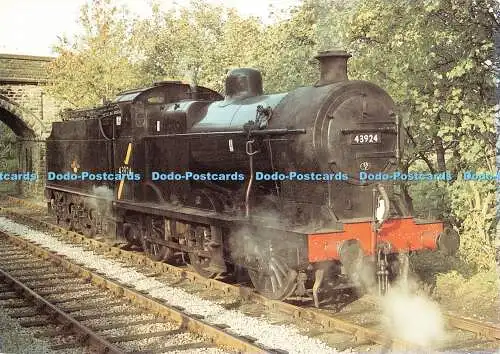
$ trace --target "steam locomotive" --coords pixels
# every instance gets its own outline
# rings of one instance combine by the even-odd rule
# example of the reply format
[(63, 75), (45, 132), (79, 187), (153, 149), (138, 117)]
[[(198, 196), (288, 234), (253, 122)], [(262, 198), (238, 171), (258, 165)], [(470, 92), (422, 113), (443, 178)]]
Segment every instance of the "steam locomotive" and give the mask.
[(349, 80), (347, 76), (348, 53), (340, 50), (319, 52), (320, 78), (315, 85), (277, 94), (264, 94), (261, 73), (255, 69), (243, 68), (230, 71), (226, 79), (224, 96), (207, 88), (174, 81), (159, 82), (150, 87), (123, 92), (112, 102), (97, 108), (65, 112), (63, 121), (54, 123), (46, 145), (48, 178), (46, 188), (49, 207), (60, 224), (88, 235), (106, 234), (139, 246), (155, 260), (170, 261), (181, 258), (200, 274), (209, 277), (244, 269), (258, 292), (272, 299), (284, 299), (292, 296), (311, 297), (319, 305), (318, 291), (378, 284), (381, 293), (387, 289), (389, 280), (405, 268), (408, 252), (434, 248), (453, 254), (458, 246), (458, 234), (441, 222), (417, 220), (410, 215), (406, 204), (391, 181), (367, 181), (359, 178), (360, 173), (391, 173), (397, 169), (400, 153), (400, 127), (394, 102), (384, 90), (370, 82)]

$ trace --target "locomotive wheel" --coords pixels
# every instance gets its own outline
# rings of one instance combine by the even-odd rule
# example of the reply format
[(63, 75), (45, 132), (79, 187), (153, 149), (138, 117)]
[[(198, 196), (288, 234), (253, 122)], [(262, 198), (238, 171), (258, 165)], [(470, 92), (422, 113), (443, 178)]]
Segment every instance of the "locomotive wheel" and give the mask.
[(258, 271), (249, 269), (248, 273), (254, 286), (258, 291), (260, 293), (266, 297), (275, 300), (281, 300), (286, 298), (293, 294), (297, 285), (296, 280), (297, 272), (289, 267), (284, 259), (276, 255), (272, 255), (267, 263), (262, 260), (259, 263), (260, 268)]
[(135, 223), (131, 222), (132, 223), (126, 223), (123, 228), (123, 235), (127, 242), (127, 247), (132, 248), (134, 245), (142, 248), (142, 241), (143, 233), (139, 225)]
[(86, 236), (89, 237), (94, 237), (96, 234), (95, 224), (95, 220), (94, 216), (96, 213), (96, 211), (92, 209), (88, 210), (87, 211), (87, 216), (82, 222), (81, 232)]
[(62, 225), (64, 210), (65, 210), (64, 203), (64, 198), (62, 194), (57, 192), (55, 192), (52, 197), (51, 200), (51, 209), (53, 213), (53, 214), (56, 218), (56, 223), (61, 226), (64, 226)]
[(83, 225), (81, 229), (81, 233), (87, 237), (92, 238), (95, 236), (95, 232), (94, 228), (90, 225)]
[(57, 216), (57, 224), (64, 228), (69, 230), (71, 226), (70, 217), (67, 215), (64, 214), (60, 216)]
[[(222, 212), (223, 208), (223, 205), (220, 199), (212, 191), (201, 189), (194, 191), (192, 198), (192, 204), (198, 208), (209, 210), (213, 212)], [(200, 275), (206, 278), (214, 278), (222, 274), (220, 270), (214, 269), (210, 267), (211, 259), (207, 257), (203, 257), (194, 252), (188, 252), (189, 262), (187, 266)], [(208, 241), (201, 237), (197, 239), (198, 247), (203, 248), (203, 244)]]
[(220, 272), (217, 272), (209, 269), (210, 259), (208, 258), (199, 256), (195, 253), (189, 253), (189, 260), (188, 267), (192, 269), (197, 273), (202, 276), (206, 278), (214, 278), (221, 274)]
[(66, 206), (64, 211), (60, 219), (60, 223), (62, 227), (68, 230), (73, 230), (74, 221), (73, 220), (73, 211), (72, 213), (73, 208), (73, 204), (68, 205), (70, 206)]
[(153, 241), (147, 240), (145, 238), (141, 238), (142, 247), (144, 251), (148, 254), (150, 258), (156, 261), (165, 261), (169, 259), (171, 255), (171, 252), (169, 248), (165, 246), (158, 244)]
[(64, 213), (56, 213), (56, 223), (62, 227), (65, 228), (69, 228), (70, 223), (69, 222), (69, 217), (66, 213), (62, 212)]
[(73, 231), (80, 232), (83, 228), (79, 214), (79, 209), (81, 209), (81, 206), (76, 204), (71, 204), (70, 213), (70, 218), (71, 216), (70, 223), (70, 227), (69, 229)]
[(61, 196), (57, 195), (55, 201), (56, 199), (56, 212), (55, 210), (56, 220), (57, 224), (66, 229), (69, 229), (71, 226), (71, 221), (70, 206), (66, 204), (63, 196)]
[(409, 278), (416, 278), (415, 272), (410, 262), (408, 253), (402, 253), (398, 254), (392, 254), (388, 257), (389, 261), (389, 280), (403, 283), (407, 283)]
[(161, 244), (154, 240), (164, 240), (164, 233), (163, 220), (156, 218), (147, 216), (146, 219), (146, 228), (142, 230), (142, 237), (140, 237), (142, 247), (144, 251), (148, 254), (150, 258), (156, 261), (168, 261), (172, 256), (172, 250), (168, 247)]

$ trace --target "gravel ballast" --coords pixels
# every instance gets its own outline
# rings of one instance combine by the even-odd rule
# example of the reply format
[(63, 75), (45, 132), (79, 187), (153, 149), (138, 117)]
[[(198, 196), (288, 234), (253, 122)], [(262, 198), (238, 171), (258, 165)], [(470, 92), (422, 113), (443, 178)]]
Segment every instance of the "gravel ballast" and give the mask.
[(187, 313), (204, 316), (204, 320), (210, 323), (229, 325), (231, 331), (237, 334), (257, 338), (257, 342), (269, 348), (284, 350), (290, 353), (339, 353), (334, 349), (329, 347), (322, 341), (302, 335), (297, 328), (290, 325), (273, 325), (263, 319), (250, 317), (237, 310), (229, 310), (213, 302), (202, 299), (181, 289), (168, 286), (154, 279), (147, 277), (128, 267), (123, 267), (119, 262), (105, 259), (91, 251), (85, 251), (82, 247), (65, 243), (48, 233), (39, 231), (13, 221), (4, 217), (0, 217), (0, 230), (17, 235), (67, 257), (77, 263), (103, 273), (119, 282), (134, 286), (137, 291), (147, 291), (150, 296), (161, 299), (172, 305), (184, 308)]
[(49, 348), (47, 343), (33, 337), (34, 332), (21, 327), (15, 319), (10, 318), (7, 314), (0, 311), (0, 353), (15, 353), (22, 354), (41, 353), (54, 353)]

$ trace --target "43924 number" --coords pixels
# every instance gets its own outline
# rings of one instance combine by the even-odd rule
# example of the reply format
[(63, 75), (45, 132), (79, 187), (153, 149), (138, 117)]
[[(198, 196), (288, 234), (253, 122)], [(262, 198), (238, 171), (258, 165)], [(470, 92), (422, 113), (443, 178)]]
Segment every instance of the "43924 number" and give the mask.
[(351, 143), (354, 144), (376, 144), (381, 143), (381, 138), (380, 133), (364, 133), (360, 134), (356, 134), (352, 135), (352, 138)]

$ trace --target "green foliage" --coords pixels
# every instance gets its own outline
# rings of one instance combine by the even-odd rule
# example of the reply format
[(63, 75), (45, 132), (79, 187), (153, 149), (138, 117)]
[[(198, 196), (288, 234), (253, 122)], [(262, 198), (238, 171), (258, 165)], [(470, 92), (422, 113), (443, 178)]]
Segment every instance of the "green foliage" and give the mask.
[(450, 219), (450, 215), (447, 213), (450, 200), (446, 182), (442, 181), (426, 181), (424, 182), (414, 182), (409, 185), (409, 191), (412, 198), (414, 211), (416, 216), (424, 219), (437, 220)]
[(13, 131), (5, 124), (2, 122), (0, 122), (0, 172), (5, 171), (12, 171), (16, 168), (17, 164), (17, 138)]
[(137, 64), (134, 59), (131, 31), (131, 22), (125, 10), (120, 10), (110, 5), (110, 0), (93, 0), (91, 4), (86, 5), (81, 9), (80, 24), (84, 33), (77, 36), (72, 42), (65, 38), (60, 38), (59, 43), (53, 48), (59, 56), (49, 67), (51, 78), (50, 92), (56, 97), (65, 101), (77, 107), (97, 105), (101, 103), (103, 99), (112, 99), (118, 91), (144, 85), (144, 78), (137, 69)]
[(139, 47), (138, 51), (143, 59), (141, 69), (151, 80), (166, 79), (181, 79), (196, 84), (203, 85), (222, 91), (222, 84), (227, 70), (233, 67), (253, 64), (251, 53), (258, 44), (261, 30), (261, 23), (255, 18), (243, 19), (234, 10), (197, 1), (193, 1), (189, 8), (174, 9), (167, 12), (161, 12), (158, 6), (154, 7), (153, 18), (137, 22), (134, 32), (135, 42)]
[[(136, 42), (141, 44), (140, 54), (144, 59), (142, 70), (152, 79), (166, 78), (181, 79), (210, 87), (223, 92), (223, 81), (228, 70), (235, 67), (254, 67), (260, 70), (263, 75), (265, 92), (287, 91), (302, 85), (313, 83), (318, 75), (316, 62), (313, 58), (317, 50), (316, 30), (320, 12), (314, 1), (307, 1), (301, 6), (290, 10), (290, 18), (266, 27), (256, 18), (243, 18), (234, 10), (193, 0), (189, 8), (181, 8), (176, 11), (162, 12), (155, 8), (153, 19), (141, 21), (136, 30)], [(155, 33), (154, 39), (150, 34)]]
[[(368, 1), (360, 0), (355, 10), (341, 18), (344, 24), (344, 41), (355, 55), (350, 68), (357, 77), (377, 82), (389, 92), (399, 105), (407, 135), (407, 143), (402, 168), (406, 169), (418, 162), (424, 163), (427, 170), (433, 172), (449, 170), (455, 177), (467, 170), (480, 170), (495, 173), (494, 148), (496, 139), (493, 121), (494, 95), (494, 73), (493, 32), (500, 27), (494, 14), (498, 12), (498, 4), (490, 0), (434, 0), (409, 2), (404, 0), (387, 1), (383, 0)], [(433, 183), (423, 183), (411, 187), (416, 208), (421, 211), (436, 205), (442, 209), (441, 214), (448, 217), (460, 230), (462, 239), (460, 251), (464, 260), (480, 269), (492, 268), (493, 218), (495, 209), (494, 198), (495, 189), (490, 184), (456, 181), (438, 189)], [(451, 204), (446, 203), (447, 198), (451, 199)]]
[(487, 316), (491, 318), (491, 315), (498, 313), (499, 290), (500, 286), (498, 274), (494, 268), (488, 271), (479, 273), (470, 277), (465, 277), (461, 274), (455, 271), (437, 276), (436, 287), (434, 295), (441, 300), (441, 303), (447, 305), (454, 305), (454, 308), (449, 308), (449, 310), (458, 310), (474, 317), (481, 316)]
[(405, 124), (416, 148), (405, 156), (407, 164), (424, 158), (430, 170), (442, 171), (448, 169), (455, 173), (461, 169), (482, 166), (492, 167), (493, 149), (495, 138), (492, 116), (493, 110), (493, 67), (485, 64), (487, 60), (493, 58), (492, 36), (494, 27), (499, 26), (487, 9), (496, 7), (493, 1), (445, 0), (411, 2), (400, 0), (390, 2), (380, 1), (360, 1), (358, 8), (345, 23), (347, 29), (345, 35), (350, 49), (357, 54), (353, 62), (353, 69), (360, 72), (362, 78), (378, 82), (387, 89), (399, 104), (405, 118)]
[(496, 212), (495, 193), (496, 189), (494, 183), (482, 182), (476, 182), (457, 180), (450, 188), (451, 206), (454, 214), (458, 219), (462, 221), (461, 230), (461, 238), (460, 253), (465, 261), (477, 269), (482, 270), (494, 269), (495, 265), (495, 259), (494, 236), (496, 223), (495, 220)]
[(272, 92), (292, 90), (296, 87), (314, 83), (318, 76), (316, 63), (313, 58), (317, 48), (316, 32), (315, 28), (319, 18), (319, 10), (315, 5), (315, 1), (306, 1), (302, 6), (291, 10), (291, 17), (287, 20), (279, 22), (272, 26), (268, 26), (263, 33), (256, 54), (258, 66), (262, 72), (266, 91)]

